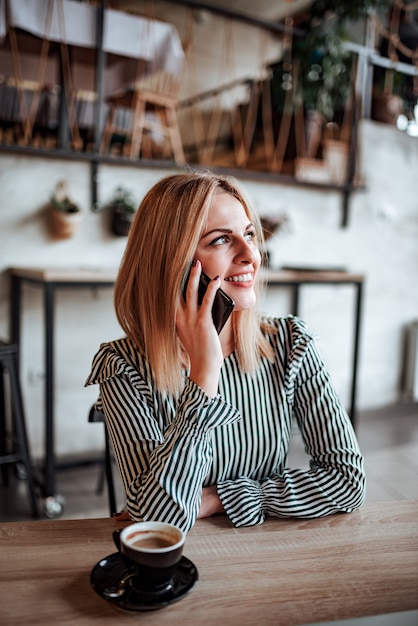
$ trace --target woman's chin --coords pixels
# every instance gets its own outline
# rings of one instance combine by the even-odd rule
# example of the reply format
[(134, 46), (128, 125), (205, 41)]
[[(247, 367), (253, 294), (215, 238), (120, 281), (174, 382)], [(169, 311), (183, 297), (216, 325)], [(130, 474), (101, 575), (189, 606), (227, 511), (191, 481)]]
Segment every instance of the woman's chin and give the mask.
[(254, 307), (256, 303), (256, 297), (254, 293), (252, 296), (240, 297), (239, 298), (231, 296), (235, 303), (234, 311), (243, 311), (248, 310), (254, 308)]

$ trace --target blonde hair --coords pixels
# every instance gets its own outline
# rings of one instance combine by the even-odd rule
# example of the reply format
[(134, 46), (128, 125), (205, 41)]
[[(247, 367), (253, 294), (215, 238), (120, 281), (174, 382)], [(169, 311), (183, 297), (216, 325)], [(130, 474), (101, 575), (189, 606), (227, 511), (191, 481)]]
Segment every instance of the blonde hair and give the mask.
[[(188, 172), (165, 177), (158, 182), (148, 191), (139, 207), (131, 227), (125, 251), (115, 285), (114, 302), (117, 319), (126, 334), (149, 363), (158, 389), (178, 394), (181, 390), (185, 358), (176, 330), (175, 321), (186, 273), (193, 259), (214, 196), (220, 193), (229, 193), (239, 200), (255, 228), (260, 246), (263, 242), (259, 217), (234, 178), (207, 172)], [(259, 314), (254, 310), (234, 312), (232, 318), (236, 352), (242, 371), (254, 372), (263, 356), (271, 358), (272, 348), (262, 332), (267, 329), (261, 326)]]

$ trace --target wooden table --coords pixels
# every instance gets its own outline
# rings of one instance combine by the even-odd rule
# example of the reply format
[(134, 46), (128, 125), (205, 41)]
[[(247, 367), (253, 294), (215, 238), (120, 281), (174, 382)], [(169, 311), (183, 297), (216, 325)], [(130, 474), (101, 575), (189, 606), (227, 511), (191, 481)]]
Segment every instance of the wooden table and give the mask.
[(90, 573), (93, 566), (104, 557), (115, 552), (111, 532), (122, 525), (111, 519), (89, 520), (51, 520), (0, 524), (0, 550), (2, 565), (0, 575), (0, 623), (9, 626), (43, 624), (81, 626), (93, 624), (190, 625), (197, 626), (213, 624), (248, 626), (265, 625), (287, 626), (371, 615), (418, 610), (418, 501), (368, 503), (358, 511), (315, 520), (285, 520), (269, 518), (262, 526), (235, 529), (224, 516), (198, 521), (187, 537), (184, 553), (198, 568), (199, 579), (195, 587), (181, 600), (160, 610), (135, 614), (118, 609), (95, 593), (90, 586)]
[(8, 269), (11, 281), (10, 332), (12, 342), (20, 346), (23, 285), (30, 285), (41, 289), (43, 294), (44, 324), (44, 352), (45, 374), (44, 390), (45, 408), (45, 459), (44, 468), (43, 495), (45, 499), (45, 511), (48, 516), (54, 517), (56, 512), (60, 513), (60, 499), (55, 492), (55, 443), (54, 439), (55, 421), (54, 411), (55, 375), (54, 357), (55, 301), (57, 291), (72, 289), (86, 289), (113, 288), (116, 276), (116, 271), (109, 270), (105, 271), (77, 268), (60, 268), (12, 267)]
[[(99, 8), (93, 5), (72, 0), (53, 0), (46, 4), (44, 0), (20, 0), (10, 3), (8, 19), (6, 19), (5, 3), (0, 2), (0, 41), (5, 38), (11, 26), (15, 28), (40, 38), (81, 48), (83, 51), (97, 48), (97, 15)], [(152, 63), (153, 71), (165, 70), (178, 75), (183, 65), (184, 53), (178, 32), (174, 26), (168, 23), (108, 8), (104, 11), (103, 49), (107, 54), (117, 55), (119, 62), (126, 62), (126, 58), (142, 59)]]

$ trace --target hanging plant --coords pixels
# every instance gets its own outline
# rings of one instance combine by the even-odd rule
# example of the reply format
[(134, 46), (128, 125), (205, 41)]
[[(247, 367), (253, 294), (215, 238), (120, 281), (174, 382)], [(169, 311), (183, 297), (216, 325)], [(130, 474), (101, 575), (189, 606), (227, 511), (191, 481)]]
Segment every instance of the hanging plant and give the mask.
[(118, 186), (115, 196), (111, 203), (111, 229), (114, 234), (118, 236), (127, 236), (134, 217), (135, 216), (137, 207), (133, 200), (131, 193), (123, 188), (122, 186)]
[(82, 212), (79, 206), (70, 199), (68, 192), (68, 186), (66, 181), (60, 181), (57, 185), (48, 205), (47, 210), (48, 220), (51, 233), (56, 239), (66, 239), (72, 237), (76, 232), (82, 220), (83, 216)]

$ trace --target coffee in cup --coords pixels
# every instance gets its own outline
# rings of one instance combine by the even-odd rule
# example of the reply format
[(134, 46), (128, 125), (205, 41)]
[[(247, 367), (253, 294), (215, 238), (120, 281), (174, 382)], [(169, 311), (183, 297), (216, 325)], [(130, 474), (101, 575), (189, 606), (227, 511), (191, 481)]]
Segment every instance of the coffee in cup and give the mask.
[(186, 535), (181, 529), (169, 523), (154, 521), (145, 521), (131, 524), (121, 531), (115, 531), (113, 535), (115, 543), (124, 557), (125, 562), (130, 572), (133, 576), (133, 584), (138, 588), (149, 591), (165, 588), (169, 585), (177, 565), (181, 558)]
[(173, 538), (169, 535), (151, 530), (140, 530), (134, 532), (132, 536), (135, 537), (130, 545), (134, 548), (141, 550), (145, 548), (153, 550), (158, 549), (166, 548), (173, 545)]

